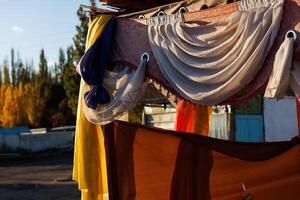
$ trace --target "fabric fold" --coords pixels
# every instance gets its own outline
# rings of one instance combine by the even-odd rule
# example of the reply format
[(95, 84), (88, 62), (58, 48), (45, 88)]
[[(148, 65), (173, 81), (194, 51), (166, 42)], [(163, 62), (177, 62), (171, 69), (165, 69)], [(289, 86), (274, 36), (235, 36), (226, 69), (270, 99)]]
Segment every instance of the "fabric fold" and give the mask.
[[(123, 115), (127, 111), (134, 107), (142, 97), (145, 91), (148, 83), (144, 81), (144, 75), (145, 73), (147, 60), (142, 57), (137, 70), (132, 70), (123, 66), (116, 66), (113, 71), (107, 73), (103, 83), (104, 87), (107, 88), (112, 97), (112, 99), (108, 104), (104, 105), (98, 105), (96, 109), (91, 109), (83, 102), (83, 111), (87, 119), (92, 123), (97, 124), (104, 125)], [(87, 85), (82, 89), (85, 91), (89, 90), (89, 87)]]
[(264, 98), (274, 98), (278, 99), (280, 98), (284, 98), (289, 86), (290, 86), (294, 93), (298, 99), (300, 96), (300, 66), (298, 61), (292, 61), (293, 57), (294, 43), (297, 37), (296, 32), (291, 30), (286, 33), (285, 41), (284, 40), (276, 54), (272, 73), (269, 80), (265, 93)]
[(218, 104), (229, 98), (241, 90), (248, 83), (252, 81), (260, 69), (265, 58), (270, 49), (277, 34), (282, 16), (283, 4), (282, 0), (275, 1), (267, 1), (255, 7), (235, 12), (226, 20), (202, 25), (194, 23), (190, 24), (183, 22), (179, 15), (175, 16), (160, 16), (152, 18), (148, 21), (148, 35), (151, 48), (162, 72), (165, 78), (179, 95), (194, 103), (209, 105)]
[[(235, 142), (216, 139), (194, 134), (189, 134), (136, 125), (124, 122), (115, 121), (105, 126), (105, 145), (107, 152), (108, 168), (110, 191), (110, 200), (120, 200), (137, 199), (150, 200), (157, 199), (194, 200), (203, 199), (207, 200), (214, 199), (234, 200), (249, 199), (245, 197), (250, 193), (254, 199), (280, 199), (293, 200), (300, 196), (300, 170), (299, 166), (300, 160), (300, 147), (299, 138), (295, 138), (289, 141), (256, 143)], [(245, 193), (243, 187), (247, 189)]]
[[(292, 60), (293, 48), (294, 38), (290, 37), (286, 37), (276, 54), (272, 73), (269, 80), (268, 84), (266, 88), (264, 97), (267, 98), (284, 98), (286, 92), (289, 86), (290, 81), (291, 77), (290, 78)], [(297, 70), (295, 70), (296, 72), (297, 74)]]
[[(89, 108), (96, 109), (98, 104), (105, 104), (110, 101), (110, 97), (108, 91), (102, 86), (103, 82), (105, 70), (109, 62), (110, 55), (111, 51), (111, 45), (114, 32), (116, 21), (116, 17), (111, 17), (107, 22), (101, 35), (99, 35), (92, 45), (88, 48), (78, 64), (77, 70), (85, 82), (92, 88), (84, 94), (84, 99), (86, 104)], [(99, 26), (100, 20), (96, 18), (96, 26)], [(92, 26), (95, 24), (93, 23), (90, 25)]]

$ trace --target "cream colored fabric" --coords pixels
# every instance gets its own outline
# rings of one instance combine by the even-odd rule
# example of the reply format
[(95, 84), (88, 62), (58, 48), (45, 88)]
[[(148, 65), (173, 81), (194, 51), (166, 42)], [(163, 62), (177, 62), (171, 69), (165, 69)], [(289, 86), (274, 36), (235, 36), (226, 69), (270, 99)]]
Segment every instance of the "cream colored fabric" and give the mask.
[[(136, 71), (128, 68), (119, 66), (115, 67), (114, 72), (108, 72), (103, 82), (103, 86), (109, 91), (112, 100), (109, 104), (105, 105), (98, 105), (96, 110), (88, 108), (83, 100), (83, 110), (86, 118), (91, 122), (95, 124), (105, 125), (106, 124), (121, 116), (121, 115), (135, 106), (143, 95), (145, 90), (147, 86), (147, 82), (144, 82), (144, 75), (146, 67), (146, 60), (142, 59)], [(89, 91), (89, 86), (87, 85), (83, 88), (84, 92)]]
[(239, 7), (241, 10), (234, 13), (226, 20), (212, 23), (206, 25), (192, 24), (184, 23), (180, 14), (160, 17), (153, 17), (148, 20), (148, 35), (151, 48), (158, 62), (164, 76), (179, 95), (195, 103), (206, 104), (218, 104), (238, 92), (248, 83), (253, 79), (260, 68), (277, 34), (282, 16), (283, 4), (283, 0), (276, 0), (274, 1), (266, 1), (254, 4), (248, 3), (240, 3)]
[[(294, 38), (290, 37), (286, 37), (284, 41), (281, 45), (275, 56), (275, 59), (272, 73), (269, 80), (265, 93), (264, 97), (267, 98), (284, 98), (286, 92), (288, 88), (290, 81), (292, 58), (293, 50)], [(294, 70), (293, 76), (295, 73), (295, 75), (299, 73), (297, 68), (297, 70)]]

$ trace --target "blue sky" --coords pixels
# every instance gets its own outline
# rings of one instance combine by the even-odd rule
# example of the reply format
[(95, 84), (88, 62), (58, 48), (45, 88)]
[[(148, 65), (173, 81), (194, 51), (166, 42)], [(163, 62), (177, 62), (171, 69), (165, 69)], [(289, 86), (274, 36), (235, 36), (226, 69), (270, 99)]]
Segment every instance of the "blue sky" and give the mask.
[(72, 43), (72, 38), (75, 32), (75, 26), (78, 22), (76, 12), (80, 4), (84, 4), (88, 5), (89, 0), (0, 0), (0, 66), (6, 56), (9, 57), (11, 47), (15, 48), (20, 53), (22, 60), (28, 59), (29, 61), (33, 59), (35, 67), (38, 67), (40, 49), (44, 47), (48, 63), (51, 65), (57, 61), (59, 47), (65, 48)]

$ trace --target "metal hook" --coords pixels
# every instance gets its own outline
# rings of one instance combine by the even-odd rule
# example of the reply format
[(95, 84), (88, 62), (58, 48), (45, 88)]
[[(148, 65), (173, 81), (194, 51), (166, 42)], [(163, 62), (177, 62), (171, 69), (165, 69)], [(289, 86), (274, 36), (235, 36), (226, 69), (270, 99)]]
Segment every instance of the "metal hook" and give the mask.
[(186, 7), (180, 7), (179, 11), (177, 12), (181, 13), (185, 13), (189, 11), (188, 10)]
[(138, 19), (145, 19), (145, 16), (143, 15), (139, 15)]
[(160, 17), (166, 15), (164, 11), (159, 11), (157, 15), (158, 16)]
[(290, 30), (286, 33), (285, 37), (288, 38), (293, 38), (295, 41), (297, 38), (297, 34), (294, 30)]
[(146, 60), (146, 62), (149, 62), (150, 58), (150, 55), (147, 53), (143, 53), (141, 56), (141, 60)]

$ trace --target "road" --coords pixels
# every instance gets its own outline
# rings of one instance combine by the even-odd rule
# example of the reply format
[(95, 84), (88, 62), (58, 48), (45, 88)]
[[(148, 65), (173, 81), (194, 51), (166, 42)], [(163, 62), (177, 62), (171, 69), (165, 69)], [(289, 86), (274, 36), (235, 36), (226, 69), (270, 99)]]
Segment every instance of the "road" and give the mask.
[(80, 193), (75, 182), (71, 181), (72, 167), (72, 163), (73, 157), (72, 152), (64, 152), (62, 153), (49, 154), (30, 156), (24, 156), (20, 158), (0, 158), (0, 200), (76, 200), (80, 200)]

